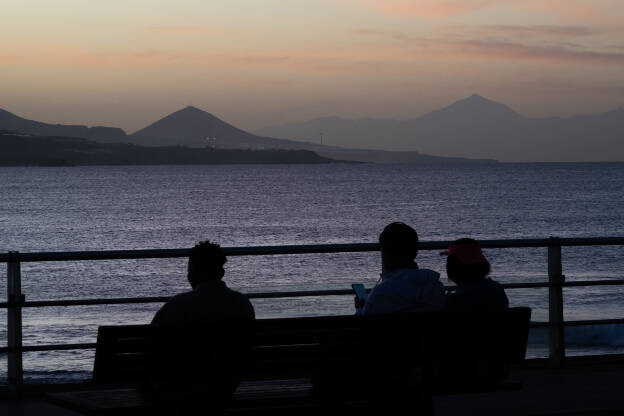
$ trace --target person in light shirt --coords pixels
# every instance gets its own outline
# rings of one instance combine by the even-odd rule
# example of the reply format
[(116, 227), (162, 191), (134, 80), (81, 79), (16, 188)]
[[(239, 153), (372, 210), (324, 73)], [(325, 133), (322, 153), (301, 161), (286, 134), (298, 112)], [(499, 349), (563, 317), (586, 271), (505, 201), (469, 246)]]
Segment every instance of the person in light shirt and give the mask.
[(401, 222), (393, 222), (385, 227), (379, 237), (381, 252), (382, 271), (380, 281), (372, 290), (364, 302), (355, 298), (356, 314), (406, 313), (429, 310), (437, 310), (443, 308), (446, 302), (444, 288), (440, 280), (440, 274), (432, 270), (420, 268), (415, 261), (418, 251), (418, 236), (416, 231), (411, 227)]

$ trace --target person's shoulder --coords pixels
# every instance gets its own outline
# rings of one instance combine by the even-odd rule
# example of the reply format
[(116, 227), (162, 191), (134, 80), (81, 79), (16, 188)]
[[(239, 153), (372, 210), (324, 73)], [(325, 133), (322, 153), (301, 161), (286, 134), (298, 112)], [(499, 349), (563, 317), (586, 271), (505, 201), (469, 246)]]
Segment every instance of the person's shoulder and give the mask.
[(194, 296), (193, 291), (186, 291), (188, 292), (183, 292), (175, 295), (168, 299), (163, 306), (163, 308), (167, 308), (184, 303), (186, 303)]
[(420, 268), (418, 269), (411, 270), (407, 276), (408, 280), (412, 285), (423, 286), (427, 286), (431, 287), (436, 286), (443, 287), (442, 283), (440, 280), (441, 274), (433, 270), (429, 269)]
[(172, 318), (176, 318), (186, 310), (192, 301), (193, 293), (192, 291), (190, 292), (184, 292), (171, 297), (157, 312), (152, 320), (152, 324), (164, 324), (169, 322)]
[(502, 285), (497, 281), (489, 277), (487, 277), (482, 280), (485, 282), (489, 285), (495, 286), (499, 287), (498, 286), (502, 287)]
[(500, 291), (504, 291), (502, 284), (501, 284), (495, 280), (492, 279), (488, 277), (489, 278), (482, 279), (485, 281), (482, 283), (493, 290)]
[(197, 295), (194, 291), (186, 291), (188, 292), (183, 292), (173, 296), (166, 302), (165, 306), (170, 305), (175, 305), (188, 302), (189, 301)]
[(252, 304), (248, 296), (236, 290), (232, 289), (228, 287), (227, 290), (234, 302), (238, 305), (240, 309), (244, 310), (244, 313), (252, 317), (255, 317), (255, 312)]
[(440, 274), (440, 273), (433, 270), (424, 268), (421, 268), (416, 271), (418, 271), (418, 275), (420, 275), (426, 278), (434, 280), (440, 280), (441, 275)]
[(230, 296), (239, 300), (243, 300), (247, 301), (249, 300), (247, 296), (239, 291), (235, 289), (230, 288), (226, 286), (226, 289), (229, 295)]

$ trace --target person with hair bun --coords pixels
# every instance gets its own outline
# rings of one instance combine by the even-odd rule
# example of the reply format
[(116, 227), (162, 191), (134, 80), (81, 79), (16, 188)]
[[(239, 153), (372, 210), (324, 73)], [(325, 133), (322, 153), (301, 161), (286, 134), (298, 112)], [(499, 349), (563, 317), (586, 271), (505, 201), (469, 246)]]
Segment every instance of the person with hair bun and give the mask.
[(446, 267), (448, 278), (457, 285), (455, 292), (447, 295), (447, 308), (453, 310), (459, 309), (464, 310), (502, 309), (509, 307), (508, 299), (502, 286), (494, 280), (486, 277), (490, 272), (490, 264), (483, 254), (478, 242), (470, 238), (463, 238), (455, 241), (442, 255), (447, 255)]

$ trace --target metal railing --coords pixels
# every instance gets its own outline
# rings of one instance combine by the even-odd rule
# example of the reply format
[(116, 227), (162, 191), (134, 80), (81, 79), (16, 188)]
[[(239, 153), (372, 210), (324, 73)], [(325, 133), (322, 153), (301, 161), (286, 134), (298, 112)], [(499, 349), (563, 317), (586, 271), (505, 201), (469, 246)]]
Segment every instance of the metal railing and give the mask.
[[(8, 385), (11, 392), (17, 394), (23, 386), (23, 352), (95, 349), (96, 343), (22, 345), (22, 309), (26, 308), (166, 302), (170, 297), (100, 298), (27, 301), (21, 290), (21, 263), (28, 262), (117, 260), (124, 259), (175, 258), (187, 257), (191, 249), (162, 249), (157, 250), (131, 250), (27, 253), (11, 252), (0, 255), (0, 263), (7, 263), (7, 302), (0, 302), (0, 308), (7, 308), (7, 347), (0, 348), (0, 353), (8, 353)], [(549, 288), (549, 322), (531, 322), (532, 327), (550, 327), (549, 356), (555, 366), (563, 365), (565, 358), (564, 327), (569, 326), (624, 323), (624, 319), (564, 321), (563, 287), (624, 285), (624, 279), (616, 279), (566, 282), (562, 270), (562, 247), (624, 245), (624, 237), (590, 238), (552, 238), (544, 239), (479, 240), (482, 248), (517, 248), (546, 247), (548, 251), (548, 282), (502, 284), (506, 289), (537, 288)], [(340, 244), (237, 247), (223, 247), (227, 256), (259, 256), (293, 254), (368, 252), (380, 250), (377, 243), (364, 244)], [(282, 298), (351, 295), (351, 289), (339, 290), (323, 290), (255, 293), (248, 294), (248, 298)], [(419, 243), (419, 250), (435, 250), (444, 249), (450, 245), (451, 241), (428, 241)]]

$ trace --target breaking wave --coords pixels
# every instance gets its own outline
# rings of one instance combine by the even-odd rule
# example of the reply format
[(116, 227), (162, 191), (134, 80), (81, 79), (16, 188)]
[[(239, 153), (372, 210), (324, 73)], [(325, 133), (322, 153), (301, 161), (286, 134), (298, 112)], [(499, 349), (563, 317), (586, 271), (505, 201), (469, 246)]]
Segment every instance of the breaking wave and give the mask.
[[(608, 324), (606, 325), (593, 325), (573, 326), (565, 328), (565, 342), (567, 346), (588, 347), (624, 347), (624, 324)], [(548, 328), (532, 328), (529, 334), (529, 346), (548, 345)]]

